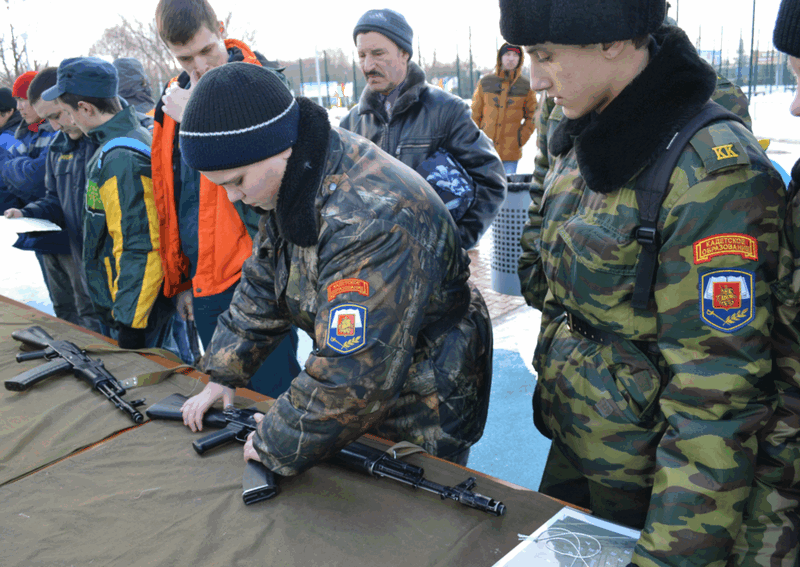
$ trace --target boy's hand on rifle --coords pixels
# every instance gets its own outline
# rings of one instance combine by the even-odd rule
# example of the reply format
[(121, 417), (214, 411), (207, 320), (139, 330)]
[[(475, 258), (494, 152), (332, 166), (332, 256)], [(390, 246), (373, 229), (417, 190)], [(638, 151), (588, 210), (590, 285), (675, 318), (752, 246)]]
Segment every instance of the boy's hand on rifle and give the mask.
[[(254, 447), (253, 442), (253, 437), (258, 431), (252, 431), (248, 436), (246, 442), (244, 446), (244, 461), (252, 460), (254, 461), (261, 462), (260, 458), (257, 453)], [(253, 414), (253, 418), (259, 425), (264, 418), (264, 414), (258, 413)]]
[(207, 411), (216, 400), (222, 398), (224, 406), (232, 405), (234, 397), (235, 390), (210, 381), (205, 387), (202, 392), (188, 399), (181, 408), (184, 424), (194, 432), (198, 431), (202, 431), (202, 425), (203, 417)]

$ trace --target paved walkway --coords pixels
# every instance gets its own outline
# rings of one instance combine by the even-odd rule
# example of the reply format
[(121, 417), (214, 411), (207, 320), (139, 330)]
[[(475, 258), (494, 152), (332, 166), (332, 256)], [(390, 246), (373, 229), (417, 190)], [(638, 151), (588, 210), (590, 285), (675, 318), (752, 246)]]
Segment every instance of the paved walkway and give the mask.
[(477, 246), (468, 252), (471, 261), (470, 268), (471, 272), (470, 281), (476, 285), (481, 292), (489, 310), (494, 328), (510, 317), (526, 309), (524, 299), (520, 296), (514, 296), (496, 292), (492, 289), (491, 272), (491, 258), (492, 234), (490, 229), (479, 242)]

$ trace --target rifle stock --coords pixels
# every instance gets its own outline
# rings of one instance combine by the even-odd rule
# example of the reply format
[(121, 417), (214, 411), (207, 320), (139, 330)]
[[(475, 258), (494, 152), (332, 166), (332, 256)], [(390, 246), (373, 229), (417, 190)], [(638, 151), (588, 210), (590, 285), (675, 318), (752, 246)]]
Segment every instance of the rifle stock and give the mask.
[(46, 349), (55, 339), (39, 326), (33, 326), (26, 329), (18, 330), (12, 332), (11, 336), (16, 340), (23, 343), (28, 346), (32, 346), (41, 349)]

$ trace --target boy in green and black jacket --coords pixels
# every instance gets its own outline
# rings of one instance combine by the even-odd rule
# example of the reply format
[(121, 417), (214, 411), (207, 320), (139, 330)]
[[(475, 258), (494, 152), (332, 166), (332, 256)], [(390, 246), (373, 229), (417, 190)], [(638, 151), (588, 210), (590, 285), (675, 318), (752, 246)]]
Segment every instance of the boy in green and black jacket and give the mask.
[(139, 122), (133, 107), (122, 108), (117, 95), (118, 76), (114, 66), (97, 58), (75, 58), (62, 61), (58, 69), (57, 85), (42, 94), (44, 100), (57, 100), (81, 130), (99, 146), (87, 165), (87, 186), (85, 207), (83, 256), (89, 289), (98, 312), (113, 329), (112, 333), (123, 348), (141, 348), (161, 345), (169, 328), (169, 320), (175, 309), (161, 292), (163, 276), (159, 252), (158, 218), (153, 198), (150, 159), (151, 135)]

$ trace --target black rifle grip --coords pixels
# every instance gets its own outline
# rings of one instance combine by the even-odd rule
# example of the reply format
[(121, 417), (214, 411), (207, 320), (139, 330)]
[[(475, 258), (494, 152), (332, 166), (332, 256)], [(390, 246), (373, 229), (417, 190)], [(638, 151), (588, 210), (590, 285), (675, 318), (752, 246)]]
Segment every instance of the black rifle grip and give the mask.
[(63, 358), (59, 358), (51, 361), (22, 373), (15, 377), (5, 381), (5, 386), (7, 390), (14, 391), (24, 391), (39, 382), (53, 375), (66, 371), (71, 370), (72, 364)]
[(202, 455), (209, 450), (220, 446), (234, 440), (239, 432), (240, 428), (228, 426), (228, 427), (210, 434), (193, 442), (192, 446), (198, 454)]

